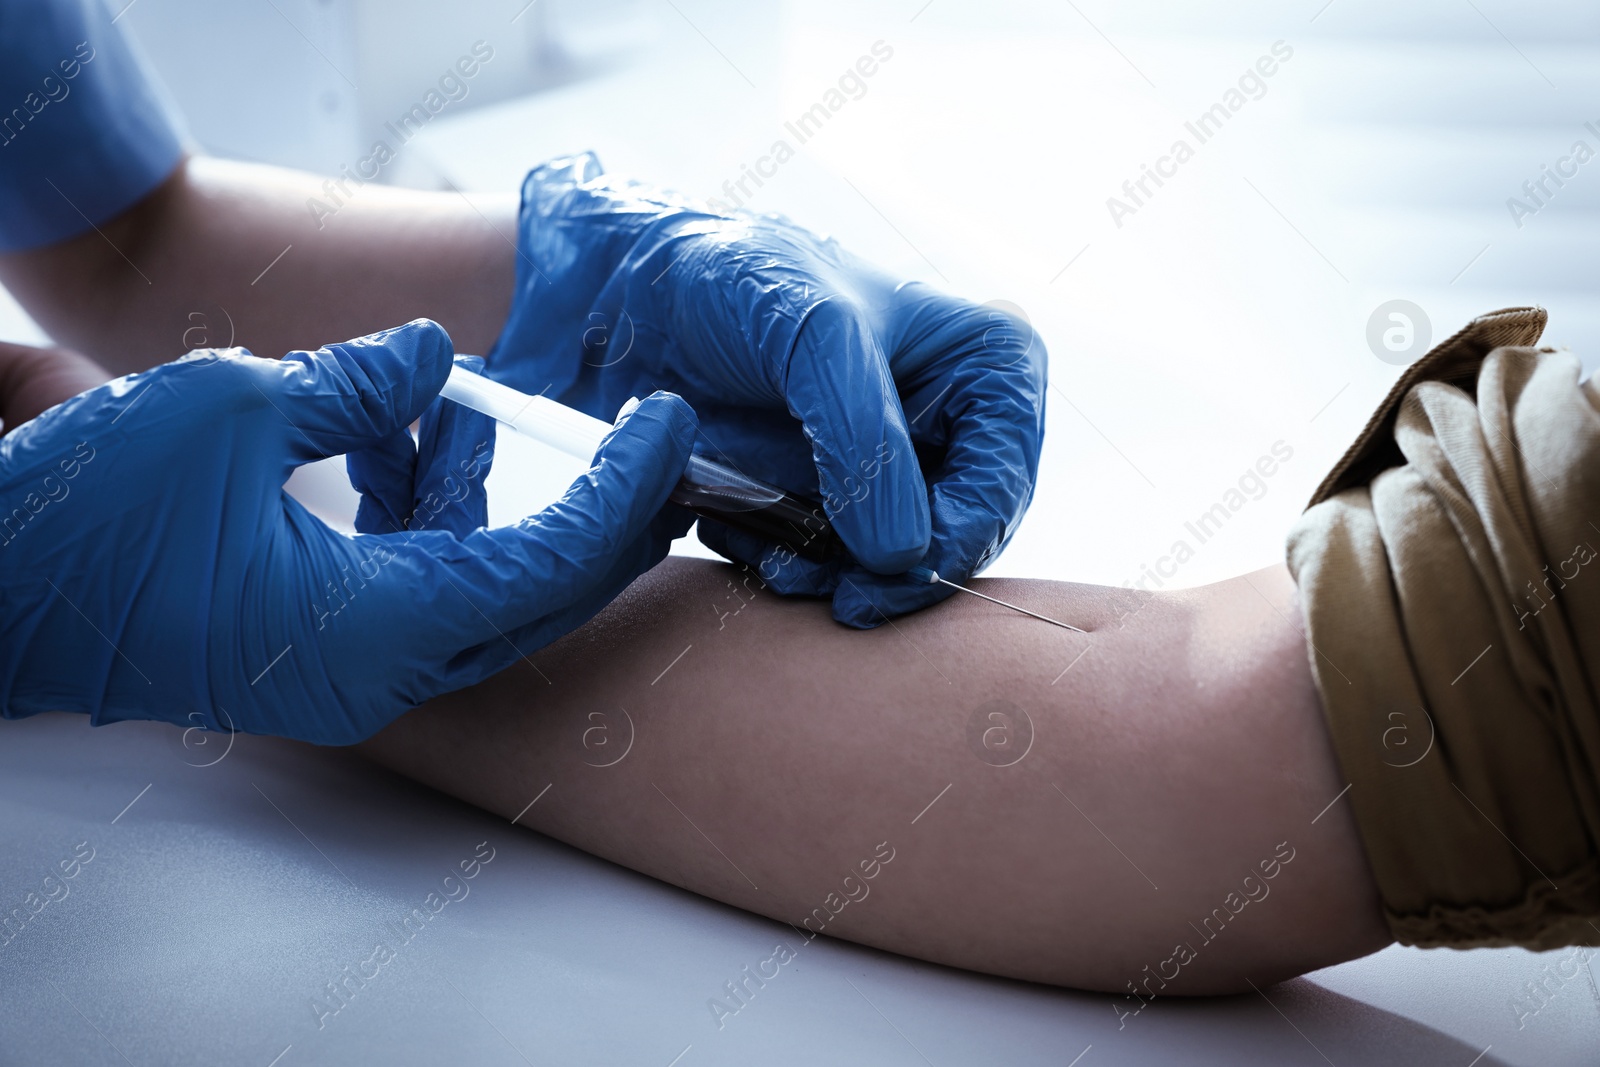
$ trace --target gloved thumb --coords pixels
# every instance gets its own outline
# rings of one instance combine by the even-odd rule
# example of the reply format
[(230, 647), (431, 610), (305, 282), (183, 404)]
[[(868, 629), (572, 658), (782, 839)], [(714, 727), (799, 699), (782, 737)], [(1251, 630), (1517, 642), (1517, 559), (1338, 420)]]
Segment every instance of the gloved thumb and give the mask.
[[(504, 643), (504, 635), (571, 607), (611, 579), (619, 558), (630, 552), (658, 514), (681, 477), (698, 431), (694, 412), (681, 397), (660, 391), (623, 410), (612, 433), (603, 441), (589, 470), (579, 477), (558, 502), (512, 526), (477, 530), (450, 544), (421, 535), (401, 553), (424, 552), (424, 566), (442, 568), (443, 574), (408, 586), (414, 595), (421, 590), (432, 603), (420, 608), (417, 616), (451, 621), (456, 646), (463, 649), (488, 642)], [(656, 561), (641, 562), (641, 571)]]
[(260, 387), (292, 428), (286, 437), (291, 461), (296, 464), (343, 454), (368, 446), (417, 419), (441, 390), (452, 366), (453, 345), (445, 329), (429, 319), (418, 319), (404, 325), (310, 351), (295, 351), (268, 365)]

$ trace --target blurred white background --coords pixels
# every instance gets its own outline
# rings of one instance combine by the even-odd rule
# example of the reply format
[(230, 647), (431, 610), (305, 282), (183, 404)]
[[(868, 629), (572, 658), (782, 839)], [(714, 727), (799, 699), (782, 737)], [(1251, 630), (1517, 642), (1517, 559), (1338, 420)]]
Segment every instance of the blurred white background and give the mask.
[[(1049, 430), (1036, 503), (1013, 545), (990, 572), (1123, 584), (1185, 539), (1196, 555), (1164, 580), (1168, 587), (1206, 582), (1279, 559), (1287, 525), (1400, 371), (1368, 348), (1367, 321), (1379, 304), (1402, 298), (1421, 306), (1438, 341), (1478, 313), (1510, 304), (1540, 303), (1552, 311), (1547, 340), (1600, 355), (1600, 307), (1595, 298), (1600, 162), (1583, 166), (1518, 225), (1506, 203), (1581, 140), (1600, 152), (1600, 52), (1600, 9), (1570, 0), (1521, 5), (1504, 0), (1157, 2), (723, 2), (719, 0), (462, 0), (451, 4), (404, 0), (137, 0), (124, 17), (202, 146), (220, 154), (333, 172), (365, 155), (378, 131), (416, 102), (480, 39), (495, 57), (385, 171), (385, 180), (478, 192), (512, 193), (531, 164), (592, 147), (609, 169), (711, 197), (784, 138), (799, 152), (746, 201), (836, 235), (870, 259), (977, 300), (1006, 299), (1025, 309), (1050, 348)], [(500, 520), (538, 506), (573, 470), (563, 462), (506, 440), (491, 488)], [(893, 57), (803, 146), (785, 129), (880, 40)], [(1293, 456), (1203, 545), (1184, 526), (1212, 506), (1278, 441)], [(1278, 44), (1292, 53), (1204, 145), (1185, 130)], [(1196, 153), (1118, 227), (1106, 203), (1182, 137)], [(11, 306), (0, 324), (20, 340), (36, 332)]]

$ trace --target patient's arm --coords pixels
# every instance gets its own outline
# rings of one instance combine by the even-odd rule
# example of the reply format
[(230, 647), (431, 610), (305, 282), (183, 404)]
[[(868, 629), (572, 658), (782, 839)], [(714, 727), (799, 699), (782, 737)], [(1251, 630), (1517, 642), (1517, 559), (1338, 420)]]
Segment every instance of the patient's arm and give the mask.
[[(1344, 789), (1311, 680), (1292, 582), (1281, 565), (1195, 591), (1162, 594), (1036, 581), (979, 581), (978, 587), (1091, 630), (1082, 636), (965, 596), (867, 633), (835, 626), (824, 603), (780, 599), (732, 566), (671, 558), (582, 629), (482, 685), (430, 702), (366, 744), (368, 755), (419, 780), (630, 868), (800, 927), (935, 961), (1015, 977), (1118, 992), (1202, 993), (1244, 989), (1377, 950), (1390, 941), (1346, 800), (1328, 806)], [(1033, 741), (1018, 716), (985, 718), (992, 702), (1025, 710)]]
[[(798, 926), (945, 963), (1048, 982), (1140, 993), (1228, 991), (1377, 950), (1389, 940), (1346, 802), (1329, 803), (1343, 789), (1309, 675), (1291, 581), (1281, 566), (1194, 591), (1164, 595), (1044, 582), (978, 582), (984, 588), (1094, 631), (1081, 636), (964, 596), (864, 634), (832, 624), (826, 603), (777, 599), (741, 570), (697, 561), (668, 560), (579, 631), (484, 684), (418, 708), (365, 746), (370, 755), (423, 781), (627, 866)], [(0, 398), (6, 429), (106, 376), (82, 356), (0, 345)], [(1025, 712), (1033, 730), (1012, 730), (985, 715), (996, 701)]]

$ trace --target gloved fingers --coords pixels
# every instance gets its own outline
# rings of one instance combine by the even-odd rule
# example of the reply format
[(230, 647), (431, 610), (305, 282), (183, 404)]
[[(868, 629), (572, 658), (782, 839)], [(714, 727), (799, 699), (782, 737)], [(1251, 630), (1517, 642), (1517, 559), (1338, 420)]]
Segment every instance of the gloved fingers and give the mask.
[(796, 337), (784, 382), (790, 412), (802, 421), (816, 461), (823, 504), (836, 529), (859, 564), (878, 573), (899, 573), (919, 561), (927, 551), (930, 534), (926, 487), (915, 457), (889, 361), (863, 317), (843, 300), (832, 300), (812, 308)]
[[(462, 535), (488, 523), (485, 481), (492, 461), (495, 425), (492, 418), (450, 401), (437, 397), (423, 414), (415, 443), (406, 428), (396, 429), (373, 444), (348, 454), (347, 467), (352, 484), (361, 495), (355, 523), (358, 533), (380, 533), (442, 529)], [(477, 373), (484, 366), (481, 356), (459, 356), (455, 364)]]
[[(945, 442), (943, 460), (930, 482), (930, 506), (937, 519), (939, 552), (930, 554), (930, 563), (953, 581), (960, 581), (985, 567), (1013, 536), (1033, 496), (1045, 426), (1046, 378), (1044, 348), (1030, 329), (1025, 329), (1027, 352), (1020, 354), (1009, 345), (992, 345), (992, 330), (980, 355), (970, 356), (951, 377), (953, 399), (938, 410)], [(1016, 331), (1001, 331), (1001, 335), (1017, 341)]]
[[(409, 529), (445, 529), (462, 536), (488, 523), (486, 481), (493, 459), (496, 428), (494, 418), (439, 397), (424, 412), (418, 429), (414, 512)], [(479, 356), (457, 356), (454, 364), (475, 373), (481, 373), (485, 362)]]
[[(900, 346), (890, 360), (905, 382), (907, 411), (914, 409), (912, 436), (939, 460), (929, 475), (929, 508), (933, 526), (929, 550), (920, 564), (959, 584), (984, 567), (1011, 538), (1032, 496), (1043, 434), (1046, 354), (1042, 342), (1019, 312), (1001, 305), (977, 305), (920, 285), (905, 285), (897, 293)], [(944, 586), (859, 573), (840, 583), (834, 598), (834, 617), (844, 624), (866, 628), (945, 598), (952, 591)]]
[[(940, 480), (931, 492), (934, 533), (929, 552), (920, 565), (957, 584), (963, 584), (986, 565), (1008, 541), (1027, 506), (1024, 498), (1009, 517), (1001, 514), (992, 501), (970, 494), (970, 487)], [(838, 622), (860, 629), (874, 628), (891, 618), (916, 611), (948, 598), (954, 591), (945, 585), (916, 580), (907, 575), (881, 576), (854, 568), (840, 580), (833, 599), (833, 616)], [(998, 500), (1007, 494), (998, 488), (993, 490)]]
[[(859, 629), (874, 628), (893, 618), (919, 610), (945, 599), (954, 592), (947, 586), (914, 579), (908, 575), (878, 575), (852, 566), (842, 575), (833, 594), (832, 615), (837, 622)], [(934, 561), (946, 556), (946, 541), (936, 516), (933, 543), (929, 554), (921, 564), (959, 584), (965, 578), (941, 569)]]
[(373, 443), (349, 453), (346, 459), (347, 473), (352, 486), (360, 495), (354, 526), (358, 532), (372, 534), (396, 533), (406, 529), (415, 504), (417, 448), (407, 429), (401, 428), (392, 431)]
[(291, 465), (353, 452), (411, 424), (426, 409), (442, 388), (452, 364), (453, 346), (445, 330), (431, 320), (419, 319), (401, 326), (311, 351), (290, 352), (282, 360), (254, 362), (254, 385), (289, 426), (283, 437)]
[[(961, 374), (955, 380), (963, 401), (943, 413), (949, 436), (943, 462), (934, 478), (930, 494), (933, 535), (928, 553), (920, 564), (959, 584), (988, 564), (1012, 537), (1032, 498), (1043, 431), (1044, 405), (1042, 376), (981, 374)], [(834, 596), (834, 618), (848, 625), (864, 628), (943, 599), (949, 587), (862, 573), (849, 583), (842, 582)]]
[(941, 584), (916, 581), (905, 575), (889, 576), (876, 575), (853, 567), (840, 581), (834, 595), (832, 613), (835, 621), (857, 629), (872, 629), (894, 618), (920, 610), (948, 598), (955, 591)]
[(460, 550), (437, 560), (439, 574), (416, 593), (453, 633), (456, 648), (474, 646), (560, 611), (588, 596), (660, 512), (681, 477), (693, 444), (696, 424), (693, 411), (681, 397), (659, 391), (640, 403), (625, 405), (611, 434), (602, 442), (590, 469), (577, 479), (558, 503), (512, 526), (476, 530), (457, 541)]
[(694, 518), (691, 513), (669, 504), (660, 511), (633, 542), (617, 555), (608, 571), (594, 583), (586, 594), (567, 607), (529, 624), (513, 635), (518, 645), (524, 648), (541, 648), (583, 625), (607, 606), (636, 579), (665, 559), (674, 540), (686, 533)]
[(843, 564), (838, 562), (820, 563), (800, 558), (784, 546), (777, 545), (714, 520), (701, 518), (698, 525), (698, 538), (703, 544), (731, 561), (748, 565), (767, 586), (780, 595), (826, 596), (834, 592)]
[[(912, 374), (929, 383), (939, 380), (933, 393), (941, 393), (949, 375), (961, 367), (1041, 377), (1047, 357), (1045, 346), (1020, 307), (998, 299), (982, 305), (935, 289), (923, 283), (908, 283), (898, 287), (888, 302), (895, 340), (890, 360), (902, 388)], [(918, 427), (927, 424), (925, 419), (912, 419)]]
[(441, 693), (474, 684), (579, 628), (618, 596), (631, 582), (665, 558), (672, 542), (685, 533), (695, 518), (692, 514), (669, 504), (651, 521), (643, 533), (615, 557), (609, 570), (592, 586), (589, 592), (567, 607), (466, 650), (453, 658), (441, 680)]

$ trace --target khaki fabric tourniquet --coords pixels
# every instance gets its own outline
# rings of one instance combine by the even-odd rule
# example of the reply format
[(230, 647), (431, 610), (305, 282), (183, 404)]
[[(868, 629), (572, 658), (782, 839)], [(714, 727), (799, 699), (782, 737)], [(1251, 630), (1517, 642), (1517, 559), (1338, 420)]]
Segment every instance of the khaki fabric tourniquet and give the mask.
[(1600, 938), (1600, 528), (1600, 387), (1579, 383), (1580, 363), (1571, 353), (1534, 349), (1546, 317), (1542, 309), (1518, 308), (1482, 316), (1407, 370), (1350, 449), (1324, 481), (1289, 536), (1287, 556), (1302, 601), (1311, 662), (1358, 824), (1393, 933), (1402, 944), (1465, 946), (1516, 944), (1539, 950)]

